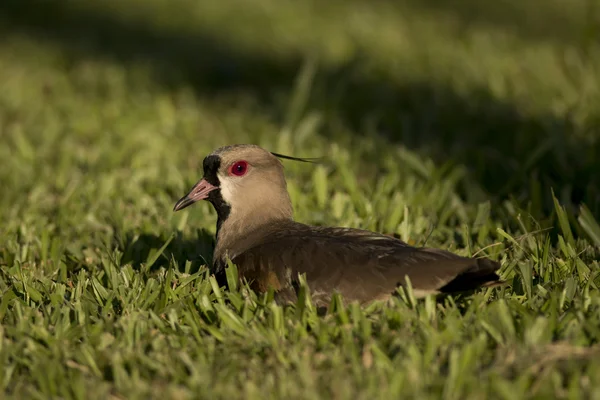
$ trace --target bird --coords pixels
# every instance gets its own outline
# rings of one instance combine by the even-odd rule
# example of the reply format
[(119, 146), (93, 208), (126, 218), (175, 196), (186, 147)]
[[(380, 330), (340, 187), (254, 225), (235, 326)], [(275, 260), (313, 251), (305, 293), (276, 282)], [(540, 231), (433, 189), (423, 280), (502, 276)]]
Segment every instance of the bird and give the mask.
[(296, 303), (300, 287), (300, 275), (304, 277), (314, 303), (317, 307), (327, 307), (336, 292), (346, 301), (365, 305), (380, 300), (388, 300), (399, 293), (399, 287), (406, 287), (409, 279), (414, 297), (418, 299), (431, 295), (446, 295), (458, 292), (467, 292), (503, 284), (498, 273), (501, 264), (488, 258), (464, 257), (442, 249), (412, 246), (395, 237), (362, 229), (347, 227), (314, 226), (294, 220), (292, 203), (288, 192), (282, 159), (312, 162), (311, 160), (274, 153), (254, 144), (235, 144), (218, 148), (203, 159), (203, 177), (174, 206), (173, 211), (177, 212), (201, 200), (209, 201), (217, 213), (215, 246), (210, 271), (213, 275), (223, 277), (229, 261), (237, 266), (239, 279), (246, 281), (251, 289), (260, 294), (273, 290), (276, 303)]

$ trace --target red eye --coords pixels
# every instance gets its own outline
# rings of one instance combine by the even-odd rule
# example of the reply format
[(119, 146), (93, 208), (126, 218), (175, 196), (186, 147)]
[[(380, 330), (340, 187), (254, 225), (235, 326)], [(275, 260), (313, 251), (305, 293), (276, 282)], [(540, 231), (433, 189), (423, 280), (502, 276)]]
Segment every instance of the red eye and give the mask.
[(248, 163), (245, 161), (238, 161), (231, 165), (231, 166), (228, 171), (230, 175), (241, 176), (242, 176), (247, 172), (248, 168)]

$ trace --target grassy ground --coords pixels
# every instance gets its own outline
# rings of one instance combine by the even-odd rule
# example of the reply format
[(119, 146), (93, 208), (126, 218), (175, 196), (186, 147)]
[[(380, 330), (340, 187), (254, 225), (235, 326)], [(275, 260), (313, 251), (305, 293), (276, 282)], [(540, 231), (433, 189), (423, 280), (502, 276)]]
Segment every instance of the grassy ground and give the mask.
[[(404, 1), (152, 0), (50, 1), (8, 0), (0, 2), (0, 320), (0, 384), (7, 398), (350, 398), (354, 399), (393, 398), (600, 398), (600, 224), (600, 8), (594, 0), (514, 0), (489, 4), (474, 0)], [(279, 152), (328, 159), (320, 166), (285, 163), (297, 219), (308, 223), (352, 226), (399, 234), (403, 239), (468, 254), (483, 254), (503, 262), (502, 274), (512, 285), (463, 297), (415, 302), (410, 295), (364, 309), (337, 300), (326, 317), (317, 317), (309, 301), (283, 309), (242, 289), (224, 293), (207, 277), (203, 259), (210, 259), (216, 214), (206, 203), (174, 215), (172, 205), (200, 177), (202, 157), (218, 145), (253, 142)]]

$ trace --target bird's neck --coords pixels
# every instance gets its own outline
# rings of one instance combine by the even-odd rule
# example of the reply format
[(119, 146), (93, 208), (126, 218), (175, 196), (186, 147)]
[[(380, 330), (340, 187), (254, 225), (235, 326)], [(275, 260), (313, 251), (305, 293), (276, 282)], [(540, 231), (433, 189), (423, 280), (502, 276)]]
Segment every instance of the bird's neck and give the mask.
[(270, 227), (288, 222), (293, 222), (293, 214), (291, 203), (286, 202), (278, 207), (272, 205), (266, 206), (259, 206), (251, 208), (245, 207), (244, 213), (236, 213), (235, 208), (231, 208), (225, 213), (218, 215), (216, 230), (216, 244), (213, 257), (213, 267), (224, 264), (226, 258), (233, 259), (242, 252), (250, 248), (259, 243), (263, 236), (270, 231)]

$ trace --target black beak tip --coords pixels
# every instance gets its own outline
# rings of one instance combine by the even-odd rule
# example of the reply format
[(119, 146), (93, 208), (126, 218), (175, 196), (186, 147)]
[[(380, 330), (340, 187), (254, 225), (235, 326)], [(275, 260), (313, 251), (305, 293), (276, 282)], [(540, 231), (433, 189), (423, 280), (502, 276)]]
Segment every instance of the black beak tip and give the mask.
[(176, 212), (181, 210), (187, 207), (193, 203), (192, 199), (191, 201), (187, 196), (182, 198), (174, 205), (173, 210), (173, 212)]

